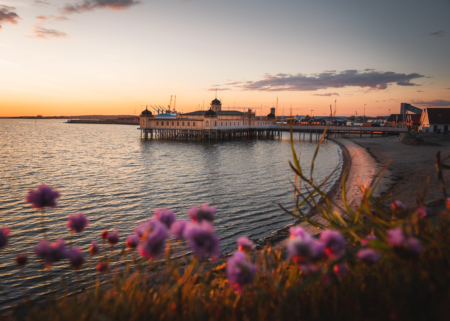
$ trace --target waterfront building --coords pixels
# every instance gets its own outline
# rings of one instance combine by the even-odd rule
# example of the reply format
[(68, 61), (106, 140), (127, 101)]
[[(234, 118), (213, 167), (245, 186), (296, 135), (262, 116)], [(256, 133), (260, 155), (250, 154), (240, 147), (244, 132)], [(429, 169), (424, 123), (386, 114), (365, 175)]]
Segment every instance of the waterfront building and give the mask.
[(447, 133), (450, 125), (450, 108), (424, 108), (422, 114), (421, 114), (419, 130), (425, 133), (431, 132), (438, 133)]

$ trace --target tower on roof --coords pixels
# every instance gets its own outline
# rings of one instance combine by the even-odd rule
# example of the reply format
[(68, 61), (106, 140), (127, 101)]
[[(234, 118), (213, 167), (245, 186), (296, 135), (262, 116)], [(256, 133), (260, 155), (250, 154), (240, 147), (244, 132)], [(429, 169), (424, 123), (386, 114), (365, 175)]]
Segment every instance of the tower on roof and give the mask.
[(216, 94), (216, 98), (213, 100), (212, 101), (210, 105), (210, 109), (215, 112), (220, 111), (221, 111), (221, 105), (222, 107), (221, 101), (217, 99), (217, 92)]

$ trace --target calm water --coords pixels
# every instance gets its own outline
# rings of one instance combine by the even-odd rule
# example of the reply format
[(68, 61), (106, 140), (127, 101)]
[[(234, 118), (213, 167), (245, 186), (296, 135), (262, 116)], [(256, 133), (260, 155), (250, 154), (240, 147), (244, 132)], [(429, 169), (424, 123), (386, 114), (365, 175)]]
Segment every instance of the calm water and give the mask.
[[(11, 231), (9, 246), (1, 251), (0, 270), (0, 292), (4, 292), (1, 301), (11, 303), (21, 294), (18, 269), (14, 266), (14, 258), (17, 253), (28, 252), (31, 263), (25, 269), (25, 285), (33, 288), (28, 292), (34, 297), (46, 291), (46, 280), (39, 271), (41, 265), (35, 258), (33, 248), (42, 237), (38, 212), (24, 202), (27, 191), (44, 182), (61, 192), (58, 207), (47, 211), (47, 227), (50, 240), (62, 238), (68, 241), (67, 217), (69, 213), (83, 212), (89, 217), (90, 225), (81, 235), (74, 237), (75, 244), (86, 250), (92, 239), (99, 239), (100, 230), (119, 229), (121, 237), (121, 244), (138, 223), (151, 217), (154, 209), (165, 207), (174, 210), (178, 217), (184, 219), (190, 206), (207, 202), (217, 207), (216, 229), (221, 238), (222, 252), (234, 249), (236, 238), (244, 235), (250, 238), (262, 238), (294, 221), (291, 217), (282, 213), (276, 202), (289, 206), (293, 204), (293, 189), (288, 181), (295, 178), (287, 163), (292, 158), (288, 134), (281, 140), (265, 141), (261, 140), (221, 142), (142, 141), (137, 126), (75, 124), (66, 124), (60, 120), (0, 120), (0, 227), (9, 227)], [(325, 143), (321, 149), (316, 165), (316, 178), (325, 177), (340, 163), (340, 150), (332, 143)], [(301, 151), (303, 167), (308, 168), (316, 143), (299, 142), (297, 135), (296, 148)], [(66, 263), (59, 263), (52, 268), (51, 277), (55, 286)]]

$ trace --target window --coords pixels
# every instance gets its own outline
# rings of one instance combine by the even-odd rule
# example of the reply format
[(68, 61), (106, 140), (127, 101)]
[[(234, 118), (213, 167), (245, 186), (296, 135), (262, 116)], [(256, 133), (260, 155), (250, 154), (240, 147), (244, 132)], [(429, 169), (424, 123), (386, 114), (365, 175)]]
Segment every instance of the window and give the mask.
[(236, 125), (236, 122), (234, 122), (234, 125)]
[(193, 122), (193, 127), (195, 127), (195, 122)]
[(225, 126), (227, 126), (227, 121), (226, 124)]
[(157, 120), (156, 125), (158, 126), (159, 125)]
[(213, 126), (217, 126), (217, 121), (215, 121), (215, 125)]
[(167, 126), (169, 126), (169, 122), (167, 120)]
[(177, 126), (179, 126), (179, 122), (177, 122)]
[(187, 126), (189, 127), (190, 126), (190, 122), (187, 122)]
[(221, 126), (223, 126), (223, 122), (221, 122)]
[(182, 122), (182, 126), (185, 126), (185, 124), (186, 123)]
[(172, 120), (172, 126), (174, 126), (174, 122)]

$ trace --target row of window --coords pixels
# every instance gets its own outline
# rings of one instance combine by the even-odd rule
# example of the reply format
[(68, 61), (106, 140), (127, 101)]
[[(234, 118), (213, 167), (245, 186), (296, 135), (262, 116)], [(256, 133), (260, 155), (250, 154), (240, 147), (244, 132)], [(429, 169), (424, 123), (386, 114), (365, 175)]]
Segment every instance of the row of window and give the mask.
[[(168, 121), (156, 121), (156, 126), (160, 126), (158, 125), (165, 126), (169, 126), (170, 122)], [(257, 122), (257, 125), (267, 125), (270, 123), (268, 122)], [(228, 126), (228, 123), (229, 123), (230, 126), (232, 126), (232, 122), (227, 122), (225, 122), (225, 126)], [(234, 122), (233, 125), (236, 126), (236, 125), (239, 126), (240, 124), (240, 122)], [(175, 126), (175, 121), (171, 121), (171, 126)], [(195, 121), (193, 122), (192, 123), (192, 127), (196, 127)], [(181, 122), (181, 126), (185, 126), (185, 121)], [(180, 122), (178, 120), (176, 126), (180, 126)], [(188, 127), (190, 127), (190, 121), (188, 121), (187, 124)], [(213, 126), (217, 126), (217, 121), (215, 121)], [(220, 126), (224, 126), (224, 122), (221, 122)], [(142, 125), (144, 125), (144, 121), (142, 121)]]
[[(164, 126), (165, 121), (161, 121), (161, 126)], [(189, 126), (190, 128), (190, 123), (191, 123), (189, 120), (187, 123), (188, 128)], [(166, 126), (169, 126), (170, 121), (167, 121), (166, 124)], [(177, 124), (176, 126), (180, 126), (180, 122), (178, 121), (177, 120)], [(156, 126), (159, 126), (159, 121), (156, 121)], [(194, 127), (196, 126), (194, 121), (193, 123), (192, 121), (192, 126)], [(175, 122), (173, 120), (172, 123), (171, 121), (173, 127), (174, 125), (175, 127)], [(185, 126), (185, 122), (183, 121), (181, 126)]]

